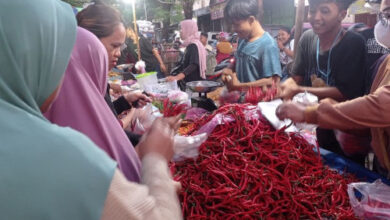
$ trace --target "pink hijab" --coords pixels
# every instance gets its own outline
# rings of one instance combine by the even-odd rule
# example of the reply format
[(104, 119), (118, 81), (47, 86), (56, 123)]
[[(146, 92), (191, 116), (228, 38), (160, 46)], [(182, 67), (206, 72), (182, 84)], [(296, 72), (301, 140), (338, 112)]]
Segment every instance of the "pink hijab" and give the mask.
[(195, 44), (198, 47), (199, 61), (200, 74), (203, 79), (207, 78), (206, 77), (206, 57), (207, 53), (205, 48), (203, 44), (200, 41), (200, 35), (198, 32), (198, 27), (196, 22), (192, 20), (185, 20), (180, 23), (182, 35), (182, 40), (184, 41), (182, 45), (186, 47), (191, 44)]
[(62, 86), (58, 97), (49, 110), (45, 115), (50, 121), (58, 125), (66, 127), (70, 127), (86, 135), (112, 158), (117, 161), (119, 169), (124, 173), (128, 180), (138, 182), (140, 181), (140, 160), (128, 138), (109, 108), (104, 99), (107, 83), (108, 59), (106, 50), (97, 37), (90, 32), (84, 29), (79, 27), (77, 31), (77, 36), (76, 43), (73, 49), (70, 61), (67, 68)]

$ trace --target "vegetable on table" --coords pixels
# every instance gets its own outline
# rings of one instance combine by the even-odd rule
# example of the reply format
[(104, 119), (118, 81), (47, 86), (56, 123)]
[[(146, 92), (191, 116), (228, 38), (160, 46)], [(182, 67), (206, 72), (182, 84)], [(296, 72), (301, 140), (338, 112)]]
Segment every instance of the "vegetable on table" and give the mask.
[(162, 113), (164, 117), (171, 117), (176, 116), (181, 114), (185, 114), (188, 108), (188, 105), (186, 104), (176, 104), (169, 101), (171, 100), (168, 99), (164, 99), (163, 104)]
[(223, 114), (233, 118), (233, 122), (217, 126), (210, 135), (207, 141), (200, 146), (199, 158), (186, 160), (181, 162), (171, 163), (170, 167), (176, 181), (181, 182), (182, 186), (180, 198), (185, 219), (326, 219), (356, 219), (349, 203), (347, 192), (347, 184), (356, 180), (353, 176), (339, 173), (324, 166), (319, 155), (313, 151), (313, 147), (297, 133), (285, 133), (284, 129), (274, 130), (268, 121), (260, 115), (259, 119), (248, 121), (244, 111), (254, 107), (247, 104), (232, 104), (223, 106), (212, 114), (205, 116), (194, 122), (194, 127), (188, 131), (187, 135), (189, 135), (211, 120), (217, 114)]

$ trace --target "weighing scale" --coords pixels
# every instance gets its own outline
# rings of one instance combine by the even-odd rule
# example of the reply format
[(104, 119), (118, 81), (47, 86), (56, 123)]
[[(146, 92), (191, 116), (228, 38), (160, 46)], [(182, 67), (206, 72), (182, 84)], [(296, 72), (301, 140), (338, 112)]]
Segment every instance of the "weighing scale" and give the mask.
[(223, 86), (223, 84), (219, 82), (211, 81), (194, 81), (186, 83), (186, 87), (191, 90), (191, 91), (199, 94), (199, 96), (198, 97), (194, 97), (191, 99), (192, 105), (192, 107), (195, 107), (202, 108), (208, 111), (213, 111), (217, 109), (217, 107), (214, 102), (214, 101), (207, 97), (207, 93), (211, 92), (215, 90), (219, 87)]

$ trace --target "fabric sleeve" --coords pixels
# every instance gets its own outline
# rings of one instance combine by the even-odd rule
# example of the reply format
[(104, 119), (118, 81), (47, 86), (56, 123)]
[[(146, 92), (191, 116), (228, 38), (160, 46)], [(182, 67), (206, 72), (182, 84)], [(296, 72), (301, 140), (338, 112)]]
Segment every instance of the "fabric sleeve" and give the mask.
[(306, 73), (305, 72), (305, 54), (306, 52), (304, 46), (303, 46), (306, 39), (305, 35), (303, 35), (299, 41), (298, 43), (297, 50), (295, 54), (296, 55), (294, 61), (291, 73), (294, 76), (300, 76), (304, 77)]
[(154, 154), (146, 155), (142, 161), (142, 181), (143, 185), (127, 181), (121, 172), (117, 171), (115, 173), (109, 189), (101, 220), (119, 220), (138, 219), (142, 220), (153, 219), (168, 219), (173, 220), (182, 218), (180, 207), (176, 193), (176, 189), (168, 169), (167, 162), (160, 155)]
[(114, 105), (112, 101), (109, 93), (110, 87), (109, 83), (107, 86), (107, 90), (105, 95), (104, 98), (106, 102), (106, 103), (116, 118), (118, 116), (115, 109)]
[(355, 37), (348, 39), (349, 44), (346, 44), (345, 50), (343, 50), (343, 53), (339, 58), (337, 67), (335, 67), (332, 73), (335, 77), (335, 87), (337, 87), (346, 99), (352, 99), (363, 95), (364, 93), (366, 74), (367, 70), (366, 65), (366, 49), (364, 40), (362, 37), (355, 35), (351, 35)]
[[(185, 59), (187, 59), (188, 63), (191, 64), (199, 65), (199, 55), (197, 47), (195, 44), (191, 44), (187, 47), (186, 51), (187, 50)], [(185, 63), (187, 63), (186, 61)]]
[(199, 74), (198, 65), (194, 64), (190, 64), (189, 66), (185, 68), (183, 72), (186, 76), (194, 74)]
[(120, 96), (118, 99), (113, 102), (114, 107), (117, 114), (121, 114), (124, 111), (131, 109), (131, 105), (128, 102), (124, 97), (125, 96)]
[(280, 77), (282, 77), (281, 71), (281, 67), (279, 55), (279, 50), (275, 44), (274, 43), (266, 45), (265, 44), (264, 53), (262, 57), (263, 74), (264, 78), (271, 77), (275, 75), (277, 75)]
[(306, 109), (305, 118), (308, 123), (314, 123), (323, 128), (344, 129), (377, 128), (390, 126), (390, 114), (388, 114), (390, 107), (390, 85), (385, 86), (381, 87), (372, 94), (341, 103), (335, 104), (325, 102), (316, 107), (310, 107)]

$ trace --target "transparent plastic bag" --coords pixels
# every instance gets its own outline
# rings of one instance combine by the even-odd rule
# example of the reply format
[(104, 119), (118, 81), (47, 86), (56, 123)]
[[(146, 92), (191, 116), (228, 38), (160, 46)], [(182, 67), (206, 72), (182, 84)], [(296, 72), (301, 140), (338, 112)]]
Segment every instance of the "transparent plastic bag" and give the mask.
[[(351, 205), (353, 209), (356, 216), (363, 219), (368, 220), (381, 220), (390, 219), (390, 186), (386, 185), (379, 179), (372, 183), (360, 182), (348, 184), (348, 193)], [(360, 201), (356, 196), (355, 190), (362, 195)]]
[[(224, 115), (220, 113), (214, 116), (209, 122), (202, 126), (199, 130), (194, 133), (197, 134), (207, 133), (208, 135), (212, 133), (216, 126), (221, 125), (227, 123), (233, 122), (235, 119), (229, 115)], [(259, 119), (261, 114), (259, 110), (256, 106), (251, 106), (243, 110), (244, 111), (246, 120), (254, 120)]]
[(140, 109), (137, 109), (134, 114), (134, 120), (131, 131), (137, 134), (143, 135), (141, 134), (143, 134), (150, 129), (151, 126), (155, 119), (162, 116), (158, 110), (157, 108), (150, 104), (147, 104), (144, 108)]
[(204, 143), (207, 140), (208, 136), (205, 132), (201, 134), (193, 136), (182, 136), (176, 135), (174, 138), (174, 152), (173, 161), (177, 162), (178, 161), (182, 161), (186, 159), (198, 157), (199, 153), (199, 148), (203, 142)]
[(165, 95), (165, 96), (171, 91), (178, 91), (179, 89), (179, 88), (176, 81), (169, 82), (165, 81), (161, 81), (161, 82), (153, 84), (154, 83), (146, 84), (144, 85), (145, 91), (151, 94), (156, 95)]
[[(306, 92), (302, 93), (299, 93), (293, 97), (292, 101), (303, 105), (305, 106), (309, 106), (313, 105), (318, 104), (318, 97), (310, 93)], [(303, 123), (296, 123), (295, 126), (300, 130), (306, 130), (314, 132), (317, 126), (318, 125)]]
[(207, 133), (205, 134), (209, 135), (212, 133), (216, 126), (220, 125), (234, 121), (234, 120), (231, 116), (227, 116), (222, 114), (216, 114), (213, 118), (212, 120), (211, 120), (200, 128), (199, 130), (195, 132), (196, 136), (198, 134)]
[(224, 87), (219, 98), (219, 101), (220, 105), (235, 103), (238, 103), (240, 100), (241, 96), (241, 92), (237, 91), (235, 91), (229, 92), (227, 88), (225, 87)]
[(185, 120), (195, 121), (202, 117), (202, 116), (208, 112), (208, 111), (202, 108), (193, 107), (189, 109), (188, 108), (185, 118)]

